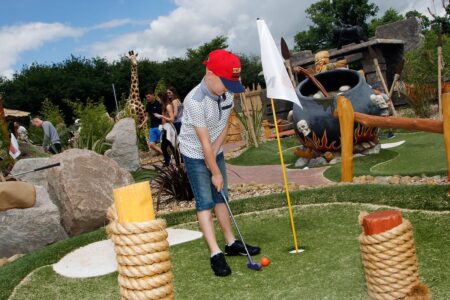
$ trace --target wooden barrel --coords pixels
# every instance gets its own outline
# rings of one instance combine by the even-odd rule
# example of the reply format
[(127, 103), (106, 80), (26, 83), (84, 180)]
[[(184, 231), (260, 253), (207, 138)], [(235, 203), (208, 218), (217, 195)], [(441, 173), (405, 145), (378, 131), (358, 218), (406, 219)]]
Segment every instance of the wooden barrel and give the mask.
[(241, 134), (242, 130), (240, 122), (235, 113), (235, 111), (232, 111), (230, 116), (229, 123), (229, 127), (226, 142), (233, 142), (240, 141), (243, 139), (242, 138)]

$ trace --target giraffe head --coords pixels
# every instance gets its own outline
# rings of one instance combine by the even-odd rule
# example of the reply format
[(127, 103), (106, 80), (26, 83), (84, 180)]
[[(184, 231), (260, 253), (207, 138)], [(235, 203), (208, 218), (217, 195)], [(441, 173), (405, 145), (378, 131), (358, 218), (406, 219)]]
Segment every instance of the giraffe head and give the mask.
[(132, 65), (137, 65), (137, 59), (138, 53), (136, 53), (132, 50), (131, 49), (128, 53), (128, 56), (127, 56), (130, 61)]

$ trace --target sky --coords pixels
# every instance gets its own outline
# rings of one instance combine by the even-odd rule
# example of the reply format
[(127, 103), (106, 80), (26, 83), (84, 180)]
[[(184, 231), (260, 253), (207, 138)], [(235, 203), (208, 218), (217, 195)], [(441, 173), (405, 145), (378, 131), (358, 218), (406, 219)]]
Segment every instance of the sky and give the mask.
[[(256, 25), (256, 18), (261, 18), (265, 20), (276, 42), (283, 36), (292, 47), (293, 37), (298, 32), (307, 29), (310, 24), (304, 11), (315, 0), (75, 0), (0, 0), (0, 76), (10, 77), (25, 66), (35, 62), (45, 64), (58, 63), (72, 55), (84, 57), (104, 57), (111, 61), (119, 58), (133, 48), (142, 57), (157, 61), (183, 56), (188, 48), (194, 48), (211, 40), (218, 35), (227, 36), (230, 51), (248, 54), (260, 54)], [(433, 0), (373, 0), (380, 8), (379, 15), (391, 7), (402, 13), (415, 9), (425, 14), (428, 6), (433, 9)], [(443, 13), (439, 0), (434, 0), (437, 13)]]

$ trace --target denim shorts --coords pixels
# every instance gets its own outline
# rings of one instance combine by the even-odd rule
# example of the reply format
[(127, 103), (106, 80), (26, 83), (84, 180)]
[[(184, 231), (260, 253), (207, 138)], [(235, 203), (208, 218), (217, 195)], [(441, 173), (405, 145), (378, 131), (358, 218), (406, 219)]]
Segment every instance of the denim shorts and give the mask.
[[(195, 199), (197, 211), (209, 210), (215, 207), (216, 203), (224, 203), (223, 199), (211, 182), (211, 178), (212, 174), (206, 166), (204, 159), (194, 159), (183, 155), (183, 157), (187, 173)], [(224, 191), (226, 196), (228, 197), (227, 180), (224, 157), (223, 152), (217, 155), (216, 160), (218, 166), (222, 174), (224, 181)]]
[(158, 127), (151, 127), (149, 131), (149, 141), (151, 142), (158, 143), (160, 139), (161, 135), (161, 132)]

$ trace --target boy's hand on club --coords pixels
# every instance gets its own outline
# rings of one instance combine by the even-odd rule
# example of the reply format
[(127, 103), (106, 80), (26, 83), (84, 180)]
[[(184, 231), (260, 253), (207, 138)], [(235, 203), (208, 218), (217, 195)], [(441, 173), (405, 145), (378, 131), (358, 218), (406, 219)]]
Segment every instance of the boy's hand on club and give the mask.
[(215, 175), (213, 174), (211, 178), (212, 183), (219, 193), (223, 188), (224, 184), (224, 182), (223, 177), (221, 173)]

